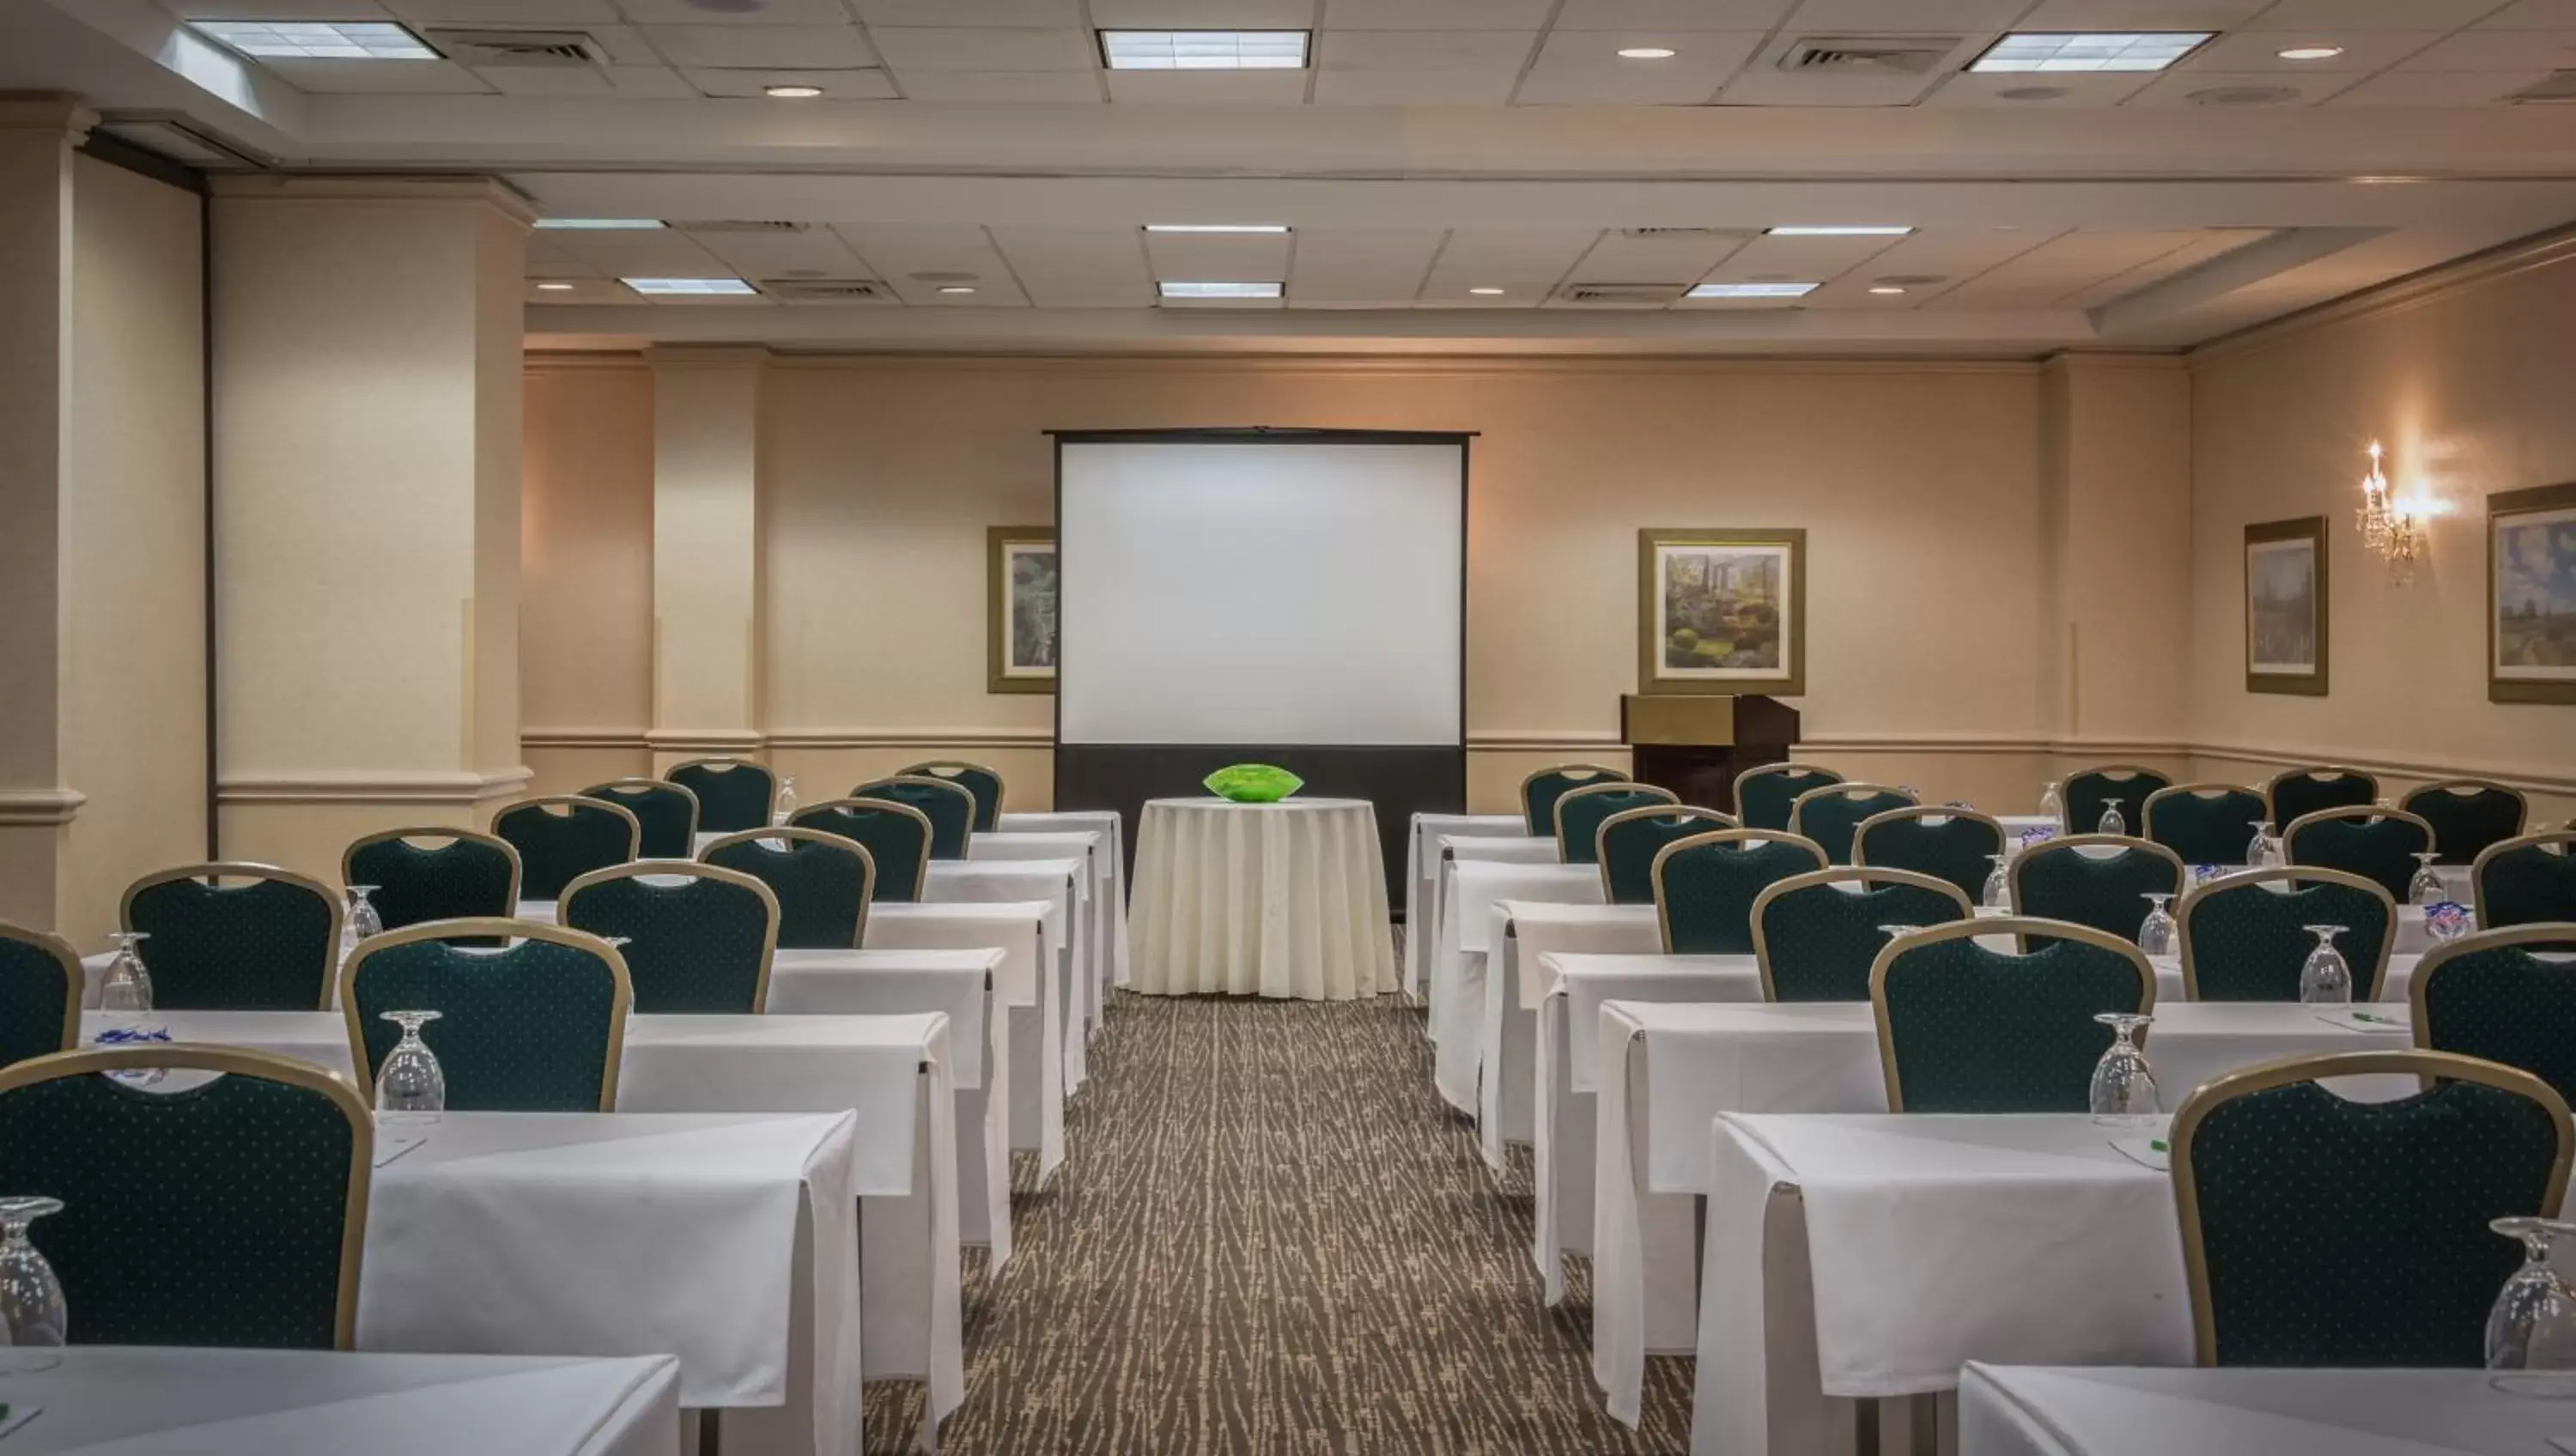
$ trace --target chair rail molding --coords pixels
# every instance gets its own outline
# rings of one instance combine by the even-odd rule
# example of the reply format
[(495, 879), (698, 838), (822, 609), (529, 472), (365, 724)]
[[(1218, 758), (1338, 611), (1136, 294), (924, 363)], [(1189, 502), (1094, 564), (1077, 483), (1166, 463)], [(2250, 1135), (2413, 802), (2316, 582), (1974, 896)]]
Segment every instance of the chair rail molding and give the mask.
[(322, 770), (299, 773), (268, 772), (227, 774), (218, 780), (218, 799), (221, 804), (306, 804), (391, 803), (470, 804), (524, 792), (534, 775), (530, 767), (486, 772)]
[[(645, 729), (642, 734), (644, 746), (656, 751), (725, 754), (758, 752), (766, 740), (765, 735), (754, 729), (699, 728), (695, 729)], [(529, 734), (522, 732), (523, 746), (528, 740)]]
[(71, 823), (87, 797), (75, 789), (65, 788), (0, 789), (0, 826), (17, 827), (50, 827)]
[(939, 747), (1048, 749), (1056, 743), (1049, 727), (831, 727), (778, 728), (768, 732), (767, 741), (771, 747), (806, 748), (934, 748)]

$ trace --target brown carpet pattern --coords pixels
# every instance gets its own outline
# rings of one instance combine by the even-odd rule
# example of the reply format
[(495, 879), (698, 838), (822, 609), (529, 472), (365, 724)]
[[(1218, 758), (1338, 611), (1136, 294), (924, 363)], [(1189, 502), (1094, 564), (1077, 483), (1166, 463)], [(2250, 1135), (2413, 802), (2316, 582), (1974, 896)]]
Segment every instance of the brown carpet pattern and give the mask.
[[(1017, 1197), (1015, 1258), (996, 1280), (968, 1270), (967, 1401), (942, 1428), (942, 1450), (958, 1456), (1245, 1456), (1326, 1453), (1548, 1456), (1685, 1450), (1690, 1363), (1650, 1360), (1642, 1429), (1633, 1433), (1606, 1417), (1589, 1373), (1589, 1272), (1577, 1264), (1567, 1304), (1548, 1310), (1529, 1257), (1532, 1209), (1525, 1155), (1500, 1186), (1477, 1157), (1472, 1126), (1450, 1113), (1432, 1089), (1422, 1014), (1387, 998), (1346, 1004), (1119, 995), (1092, 1054), (1092, 1078), (1068, 1114), (1069, 1159), (1050, 1188)], [(905, 1451), (919, 1414), (919, 1388), (886, 1384), (868, 1389), (868, 1452)]]

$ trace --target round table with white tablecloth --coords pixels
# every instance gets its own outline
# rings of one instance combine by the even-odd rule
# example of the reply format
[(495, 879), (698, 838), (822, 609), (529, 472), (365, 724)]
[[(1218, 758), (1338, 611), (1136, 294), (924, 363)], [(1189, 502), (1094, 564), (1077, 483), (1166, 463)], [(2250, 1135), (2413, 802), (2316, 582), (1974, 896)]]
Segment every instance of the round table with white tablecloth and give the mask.
[(1142, 812), (1130, 910), (1132, 989), (1149, 994), (1229, 994), (1331, 1000), (1383, 994), (1396, 986), (1383, 857), (1372, 805), (1359, 799), (1296, 798), (1263, 805), (1196, 798), (1148, 800)]

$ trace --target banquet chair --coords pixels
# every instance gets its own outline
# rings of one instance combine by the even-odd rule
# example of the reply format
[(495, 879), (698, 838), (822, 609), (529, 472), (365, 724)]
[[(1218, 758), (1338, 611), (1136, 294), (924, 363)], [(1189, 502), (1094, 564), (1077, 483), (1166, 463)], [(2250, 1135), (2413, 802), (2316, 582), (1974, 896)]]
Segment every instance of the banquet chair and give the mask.
[(2576, 1092), (2576, 962), (2541, 959), (2542, 954), (2576, 950), (2576, 923), (2539, 923), (2484, 931), (2431, 949), (2417, 967), (2409, 989), (2415, 1045), (2421, 1048), (2481, 1058), (2532, 1073), (2564, 1098)]
[(1855, 866), (1905, 870), (1932, 876), (1958, 888), (1973, 904), (1982, 897), (1994, 856), (2007, 853), (2005, 830), (1996, 818), (1972, 810), (1946, 806), (1913, 805), (1877, 813), (1860, 822), (1853, 833), (1852, 861)]
[(672, 781), (632, 777), (603, 782), (582, 790), (580, 795), (625, 807), (636, 818), (640, 830), (635, 858), (660, 859), (686, 859), (692, 855), (700, 810), (695, 792)]
[[(2074, 834), (2036, 845), (2013, 858), (2007, 870), (2014, 915), (2081, 924), (2134, 943), (2151, 908), (2146, 894), (2179, 895), (2187, 879), (2183, 863), (2170, 849), (2136, 837)], [(2098, 857), (2082, 852), (2088, 848), (2114, 851)], [(2025, 943), (2026, 951), (2045, 948), (2045, 941)]]
[(1844, 783), (1844, 775), (1820, 766), (1784, 761), (1747, 769), (1737, 775), (1732, 792), (1736, 812), (1745, 829), (1789, 830), (1793, 805), (1799, 796), (1814, 789)]
[(690, 760), (671, 765), (664, 778), (690, 790), (699, 800), (697, 831), (703, 833), (728, 833), (770, 825), (778, 781), (767, 766), (742, 758), (719, 757)]
[(778, 933), (779, 905), (768, 885), (745, 873), (687, 861), (647, 862), (606, 867), (575, 878), (560, 899), (561, 924), (603, 938), (620, 937), (636, 1014), (729, 1013), (758, 1014), (764, 1012)]
[(2418, 865), (2414, 854), (2434, 849), (2433, 828), (2422, 819), (2405, 811), (2366, 805), (2319, 810), (2288, 822), (2282, 833), (2283, 857), (2292, 866), (2320, 866), (2362, 875), (2385, 887), (2394, 898), (2405, 898)]
[(700, 862), (749, 874), (770, 887), (780, 909), (776, 946), (791, 949), (850, 949), (860, 944), (876, 876), (873, 858), (864, 845), (821, 830), (791, 826), (731, 834), (707, 846), (699, 855)]
[(1791, 806), (1787, 831), (1818, 844), (1826, 852), (1832, 864), (1851, 864), (1857, 827), (1872, 816), (1919, 805), (1913, 792), (1889, 786), (1846, 782), (1812, 789), (1798, 796)]
[[(1870, 974), (1870, 995), (1878, 1031), (1888, 1106), (1891, 1112), (1994, 1113), (2083, 1112), (2090, 1107), (2090, 1080), (2114, 1033), (2093, 1018), (2100, 1013), (2152, 1013), (2156, 981), (2149, 961), (2135, 945), (2091, 926), (2036, 918), (2000, 918), (1947, 923), (1897, 937), (1879, 949)], [(2017, 954), (1988, 950), (1976, 937), (2002, 932), (2045, 947)]]
[(1754, 949), (1751, 920), (1752, 905), (1766, 886), (1792, 876), (1829, 867), (1821, 848), (1809, 841), (1775, 832), (1736, 829), (1706, 832), (1670, 842), (1657, 852), (1650, 871), (1662, 947), (1666, 954), (1751, 954)]
[(1598, 765), (1576, 763), (1559, 765), (1535, 771), (1524, 778), (1519, 791), (1519, 799), (1528, 835), (1535, 838), (1548, 838), (1554, 834), (1556, 800), (1575, 788), (1606, 783), (1624, 783), (1630, 780), (1625, 770)]
[(1668, 789), (1637, 783), (1610, 783), (1571, 789), (1556, 800), (1552, 830), (1561, 864), (1598, 864), (1598, 831), (1602, 822), (1615, 814), (1639, 808), (1678, 805), (1679, 797)]
[(1710, 809), (1682, 804), (1656, 804), (1611, 814), (1594, 831), (1595, 852), (1608, 904), (1649, 904), (1653, 902), (1653, 861), (1665, 845), (1695, 834), (1739, 827), (1734, 817)]
[(58, 936), (0, 920), (0, 1067), (77, 1047), (86, 975), (75, 947)]
[(2379, 793), (2376, 777), (2358, 770), (2329, 767), (2291, 769), (2275, 776), (2266, 786), (2267, 821), (2279, 829), (2310, 813), (2331, 808), (2373, 805)]
[(973, 827), (977, 833), (993, 832), (997, 827), (1005, 796), (1005, 783), (996, 771), (986, 766), (960, 761), (933, 761), (913, 765), (900, 771), (901, 777), (926, 777), (956, 784), (967, 789), (974, 799), (975, 809)]
[(919, 809), (907, 804), (872, 798), (853, 798), (826, 802), (795, 811), (790, 818), (791, 825), (823, 831), (858, 843), (867, 849), (875, 869), (872, 897), (890, 902), (914, 903), (923, 897), (934, 836), (932, 820)]
[(2143, 830), (2144, 804), (2149, 796), (2173, 785), (2170, 775), (2141, 765), (2107, 765), (2081, 770), (2069, 775), (2061, 785), (2062, 830), (2069, 835), (2096, 834), (2105, 807), (2113, 800), (2120, 801), (2124, 821), (2132, 831)]
[(2405, 795), (2399, 807), (2420, 817), (2432, 827), (2441, 865), (2469, 865), (2489, 846), (2523, 835), (2528, 806), (2526, 796), (2518, 789), (2488, 780), (2469, 778), (2427, 784)]
[[(362, 941), (341, 968), (339, 997), (354, 1065), (369, 1086), (402, 1034), (385, 1012), (419, 1010), (440, 1013), (420, 1033), (445, 1073), (447, 1111), (614, 1112), (617, 1080), (633, 990), (620, 950), (590, 933), (550, 924), (499, 917), (422, 923)], [(500, 937), (502, 946), (459, 943)]]
[(589, 870), (636, 859), (642, 831), (637, 815), (622, 806), (580, 795), (549, 795), (520, 800), (494, 812), (491, 831), (516, 847), (522, 866), (520, 894), (525, 899), (554, 901), (571, 879)]
[(2576, 921), (2576, 830), (2560, 830), (2519, 837), (2490, 847), (2478, 856), (2471, 873), (2476, 924), (2482, 931), (2547, 921)]
[(952, 861), (967, 859), (977, 810), (973, 794), (961, 784), (935, 778), (896, 776), (857, 784), (844, 798), (881, 800), (907, 805), (921, 811), (930, 821), (933, 829), (931, 859)]
[(119, 916), (123, 929), (150, 937), (134, 948), (151, 977), (154, 1008), (162, 1010), (327, 1010), (343, 924), (342, 898), (317, 880), (268, 864), (218, 861), (163, 870), (138, 878), (124, 893)]
[(1836, 867), (1793, 876), (1765, 887), (1753, 902), (1750, 921), (1764, 1001), (1868, 1001), (1874, 960), (1890, 939), (1882, 927), (1944, 924), (1974, 918), (1974, 904), (1957, 887), (1938, 877), (1895, 868)]
[(2147, 797), (2140, 826), (2142, 836), (2173, 851), (2187, 865), (2236, 865), (2248, 863), (2248, 852), (2258, 825), (2268, 823), (2268, 806), (2262, 794), (2246, 786), (2211, 782), (2168, 786)]
[(2183, 895), (2175, 912), (2180, 934), (2180, 964), (2188, 1001), (2298, 1001), (2302, 967), (2318, 941), (2304, 927), (2334, 924), (2345, 928), (2336, 944), (2352, 973), (2351, 1000), (2359, 1004), (2379, 998), (2396, 937), (2397, 903), (2384, 887), (2362, 876), (2329, 869), (2270, 867), (2232, 874), (2195, 887)]
[[(2366, 1051), (2285, 1058), (2217, 1077), (2190, 1092), (2171, 1121), (2169, 1154), (2199, 1361), (2202, 1366), (2480, 1367), (2489, 1304), (2522, 1260), (2517, 1244), (2490, 1231), (2490, 1221), (2507, 1216), (2556, 1215), (2576, 1140), (2566, 1102), (2528, 1072), (2471, 1058), (2426, 1051)], [(2424, 1090), (2394, 1101), (2349, 1101), (2323, 1085), (2336, 1078), (2387, 1074), (2420, 1076)]]
[(522, 866), (517, 848), (497, 836), (451, 827), (425, 826), (383, 831), (358, 838), (343, 852), (343, 884), (373, 886), (371, 901), (388, 931), (428, 920), (513, 915), (520, 893)]
[[(214, 1045), (155, 1044), (66, 1052), (0, 1069), (0, 1186), (59, 1198), (63, 1209), (36, 1222), (31, 1235), (64, 1286), (69, 1344), (352, 1349), (374, 1144), (373, 1118), (361, 1093), (335, 1071), (274, 1054)], [(182, 1095), (157, 1095), (100, 1074), (149, 1068), (176, 1075), (218, 1074)]]

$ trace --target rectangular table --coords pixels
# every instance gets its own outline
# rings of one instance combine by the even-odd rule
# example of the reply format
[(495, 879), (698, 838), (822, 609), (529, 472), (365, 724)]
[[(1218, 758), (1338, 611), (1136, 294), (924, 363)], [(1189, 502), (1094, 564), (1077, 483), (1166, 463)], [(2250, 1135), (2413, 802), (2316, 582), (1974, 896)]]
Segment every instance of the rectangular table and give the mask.
[(1421, 999), (1427, 982), (1426, 966), (1438, 939), (1435, 906), (1441, 869), (1437, 842), (1441, 836), (1526, 836), (1526, 822), (1520, 814), (1484, 815), (1415, 813), (1411, 818), (1406, 837), (1405, 961), (1402, 970), (1403, 993), (1410, 999)]
[(2454, 1453), (2458, 1456), (2555, 1456), (2570, 1433), (2566, 1402), (2497, 1391), (2484, 1371), (2451, 1369), (2057, 1368), (1970, 1363), (1961, 1372), (1959, 1395), (1959, 1456), (2343, 1456)]
[(42, 1371), (15, 1371), (5, 1377), (8, 1404), (40, 1413), (5, 1439), (12, 1456), (70, 1456), (111, 1450), (121, 1456), (303, 1456), (307, 1453), (348, 1453), (352, 1456), (452, 1456), (465, 1452), (511, 1453), (515, 1456), (680, 1456), (679, 1363), (668, 1355), (591, 1359), (204, 1348), (77, 1346), (54, 1352), (60, 1363)]
[[(1695, 1317), (1691, 1272), (1696, 1198), (1711, 1192), (1708, 1128), (1720, 1113), (1885, 1113), (1885, 1087), (1873, 1011), (1867, 1003), (1731, 1004), (1648, 1004), (1613, 1000), (1600, 1009), (1594, 1200), (1595, 1372), (1616, 1418), (1635, 1423), (1646, 1352), (1688, 1350)], [(2402, 1015), (2390, 1029), (2365, 1033), (2327, 1022), (2315, 1009), (2292, 1003), (2178, 1003), (2160, 1007), (2143, 1044), (2166, 1106), (2176, 1105), (2193, 1087), (2229, 1071), (2296, 1054), (2409, 1046)]]
[(1094, 854), (1095, 899), (1102, 908), (1098, 917), (1103, 953), (1095, 958), (1095, 972), (1104, 992), (1098, 1003), (1106, 1007), (1106, 988), (1126, 985), (1130, 978), (1130, 956), (1127, 917), (1126, 864), (1122, 816), (1116, 810), (1057, 810), (1019, 813), (1005, 812), (998, 816), (996, 835), (1008, 836), (1087, 832), (1096, 835)]
[[(1087, 1078), (1088, 1030), (1097, 989), (1092, 984), (1091, 905), (1087, 864), (1076, 858), (932, 862), (923, 887), (923, 903), (942, 904), (1045, 902), (1051, 906), (1050, 925), (1057, 972), (1054, 984), (1061, 989), (1060, 1024), (1062, 1075), (1067, 1095), (1077, 1090)], [(884, 905), (871, 905), (871, 917)]]
[(1473, 1116), (1480, 1108), (1479, 1078), (1486, 983), (1492, 966), (1500, 964), (1492, 940), (1499, 924), (1493, 910), (1505, 901), (1548, 901), (1597, 905), (1605, 899), (1596, 867), (1447, 859), (1442, 860), (1438, 941), (1429, 969), (1429, 1016), (1436, 1086), (1448, 1104)]

